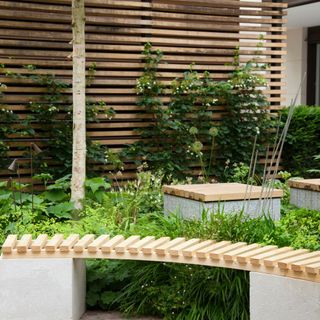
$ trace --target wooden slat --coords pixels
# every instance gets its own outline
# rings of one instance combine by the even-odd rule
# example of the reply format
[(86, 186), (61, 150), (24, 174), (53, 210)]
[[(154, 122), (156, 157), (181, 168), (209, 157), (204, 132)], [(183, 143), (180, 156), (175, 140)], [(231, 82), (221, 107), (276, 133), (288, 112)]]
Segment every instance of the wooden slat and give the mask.
[(185, 242), (185, 238), (181, 237), (174, 239), (155, 248), (155, 251), (157, 255), (165, 255), (169, 249), (173, 247), (181, 244)]
[(265, 259), (270, 258), (277, 255), (288, 252), (293, 250), (292, 248), (288, 247), (285, 247), (281, 248), (277, 248), (274, 250), (273, 250), (250, 257), (250, 261), (252, 264), (256, 264), (258, 265)]
[[(65, 258), (72, 259), (84, 259), (88, 258), (107, 259), (153, 261), (175, 263), (191, 264), (258, 272), (299, 279), (320, 283), (320, 251), (310, 252), (305, 249), (295, 250), (289, 247), (279, 248), (272, 246), (262, 247), (258, 244), (247, 244), (243, 242), (232, 243), (228, 241), (221, 241), (216, 243), (212, 240), (206, 240), (178, 238), (170, 240), (169, 236), (155, 240), (155, 236), (148, 236), (142, 239), (138, 236), (132, 236), (126, 239), (121, 234), (109, 239), (109, 235), (102, 235), (92, 242), (94, 235), (85, 235), (80, 241), (78, 235), (70, 235), (65, 241), (62, 234), (54, 235), (47, 243), (48, 235), (40, 235), (33, 242), (31, 235), (23, 235), (19, 241), (15, 235), (8, 236), (3, 246), (6, 249), (2, 251), (2, 259), (61, 259)], [(77, 245), (81, 246), (81, 251), (73, 249)], [(91, 250), (86, 250), (91, 243)]]
[(122, 242), (121, 242), (115, 246), (114, 251), (115, 249), (116, 253), (124, 253), (125, 251), (130, 246), (134, 244), (140, 240), (140, 236), (130, 236), (130, 237)]
[(56, 234), (46, 243), (45, 248), (46, 252), (50, 252), (54, 253), (55, 251), (60, 245), (63, 241), (64, 240), (64, 236), (61, 234)]
[(117, 235), (109, 240), (101, 246), (101, 251), (104, 253), (109, 253), (113, 250), (115, 246), (124, 241), (124, 237), (121, 235)]
[(137, 254), (140, 250), (142, 248), (146, 245), (150, 244), (150, 243), (154, 242), (155, 238), (154, 236), (148, 236), (135, 243), (131, 244), (127, 247), (127, 250), (132, 254)]
[(217, 260), (223, 257), (224, 254), (236, 249), (243, 247), (247, 245), (245, 242), (239, 242), (237, 243), (231, 244), (228, 246), (212, 251), (209, 255), (212, 260)]
[(300, 272), (304, 270), (305, 266), (310, 265), (311, 265), (318, 262), (319, 258), (318, 254), (316, 257), (311, 258), (301, 261), (292, 263), (292, 265), (290, 266), (292, 270), (299, 272)]
[(276, 263), (277, 262), (283, 260), (281, 259), (286, 259), (292, 257), (298, 256), (302, 254), (304, 254), (308, 252), (308, 250), (302, 249), (298, 250), (295, 250), (277, 255), (264, 259), (264, 265), (269, 267), (273, 267)]
[(17, 235), (9, 235), (6, 239), (3, 245), (2, 246), (2, 252), (5, 254), (9, 254), (11, 253), (13, 249), (15, 249), (17, 242)]
[(222, 241), (213, 244), (209, 246), (199, 250), (196, 252), (196, 256), (201, 259), (205, 259), (209, 253), (215, 250), (217, 250), (221, 248), (223, 248), (230, 245), (232, 243), (229, 241)]
[(262, 247), (258, 244), (252, 244), (243, 247), (237, 248), (234, 250), (228, 251), (227, 253), (223, 254), (223, 259), (227, 261), (231, 261), (239, 255), (239, 254), (251, 252), (256, 249)]
[(183, 256), (187, 257), (191, 257), (195, 255), (197, 252), (198, 251), (206, 248), (210, 246), (216, 242), (212, 240), (205, 240), (207, 241), (203, 241), (192, 246), (184, 249), (182, 251)]
[(272, 251), (275, 249), (277, 249), (277, 246), (274, 246), (270, 245), (272, 246), (267, 246), (260, 248), (247, 252), (238, 254), (236, 258), (239, 263), (245, 263), (249, 261), (249, 258), (256, 256), (259, 256), (260, 254), (264, 254), (268, 252)]
[(104, 243), (106, 243), (110, 238), (110, 236), (108, 235), (101, 235), (91, 243), (88, 246), (88, 252), (92, 253), (96, 253), (99, 249), (100, 250)]
[(31, 249), (33, 253), (37, 253), (41, 252), (41, 251), (45, 246), (48, 240), (48, 236), (46, 234), (42, 234), (38, 236), (36, 240), (33, 241), (31, 245)]
[[(282, 260), (277, 262), (279, 268), (282, 269), (289, 269), (290, 265), (294, 263), (304, 263), (304, 261), (307, 261), (316, 257), (320, 257), (320, 252), (316, 252), (313, 252), (300, 255), (292, 257), (286, 259), (282, 259)], [(300, 268), (299, 270), (295, 270), (297, 271), (301, 271)]]
[(200, 239), (191, 239), (187, 241), (172, 247), (168, 250), (169, 254), (172, 256), (179, 256), (180, 253), (182, 253), (182, 250), (186, 249), (195, 245), (196, 243), (197, 245), (200, 241)]
[(62, 242), (59, 248), (61, 252), (68, 252), (79, 240), (80, 236), (77, 234), (72, 234), (66, 239)]
[(320, 272), (320, 259), (317, 259), (319, 260), (315, 263), (310, 265), (307, 265), (305, 268), (307, 273), (312, 274), (319, 274)]
[(143, 254), (148, 255), (152, 254), (153, 250), (154, 250), (160, 246), (162, 246), (164, 244), (169, 242), (170, 241), (170, 237), (162, 237), (150, 243), (145, 245), (141, 248), (141, 252), (142, 250)]
[[(137, 1), (87, 0), (86, 5), (86, 58), (88, 67), (94, 62), (96, 66), (95, 78), (87, 90), (88, 97), (95, 102), (104, 102), (115, 109), (116, 113), (112, 120), (107, 121), (100, 115), (101, 123), (88, 123), (88, 135), (96, 141), (108, 147), (115, 152), (119, 152), (125, 145), (141, 140), (134, 129), (140, 128), (150, 125), (153, 117), (140, 113), (141, 109), (136, 104), (137, 96), (134, 89), (137, 78), (141, 76), (144, 66), (141, 53), (145, 42), (151, 42), (155, 48), (164, 51), (163, 61), (159, 66), (159, 79), (167, 86), (175, 77), (181, 77), (190, 64), (195, 64), (194, 70), (200, 71), (209, 70), (213, 78), (220, 81), (229, 79), (231, 71), (235, 68), (232, 64), (234, 48), (239, 47), (239, 56), (242, 63), (251, 58), (269, 64), (263, 75), (272, 87), (263, 89), (271, 104), (270, 109), (274, 113), (281, 109), (283, 102), (284, 70), (283, 61), (286, 50), (285, 4), (271, 1), (246, 1), (228, 0), (222, 2), (218, 0), (185, 1), (173, 0)], [(6, 65), (4, 72), (8, 70), (26, 75), (34, 73), (40, 75), (54, 74), (56, 78), (72, 84), (72, 62), (68, 57), (72, 50), (72, 33), (70, 0), (28, 0), (16, 1), (2, 0), (0, 4), (0, 61)], [(8, 89), (1, 101), (18, 114), (20, 123), (30, 115), (27, 107), (30, 101), (38, 102), (44, 91), (44, 87), (25, 78), (17, 78), (7, 77), (4, 73), (0, 75), (0, 82), (6, 84)], [(20, 149), (36, 139), (46, 138), (47, 133), (36, 123), (32, 123), (36, 134), (27, 141), (26, 139), (11, 147), (9, 158), (24, 157), (24, 151)], [(126, 168), (118, 183), (135, 178), (135, 168)], [(224, 108), (214, 110), (213, 120), (218, 122), (225, 116)], [(21, 181), (30, 181), (28, 168), (22, 168), (21, 173)], [(6, 179), (11, 175), (4, 170), (0, 170), (0, 178)], [(37, 70), (27, 70), (23, 65), (37, 65)], [(162, 100), (165, 104), (169, 103), (167, 91)], [(63, 94), (71, 100), (71, 89)], [(106, 169), (95, 167), (97, 173)], [(200, 171), (193, 170), (190, 175), (195, 175)]]
[(17, 241), (16, 248), (18, 253), (23, 253), (27, 252), (27, 250), (30, 246), (32, 242), (32, 235), (28, 234), (27, 235), (23, 235), (20, 240)]
[(91, 243), (94, 241), (94, 235), (92, 234), (88, 234), (83, 237), (78, 241), (75, 243), (73, 248), (74, 252), (79, 253), (83, 252), (89, 245)]

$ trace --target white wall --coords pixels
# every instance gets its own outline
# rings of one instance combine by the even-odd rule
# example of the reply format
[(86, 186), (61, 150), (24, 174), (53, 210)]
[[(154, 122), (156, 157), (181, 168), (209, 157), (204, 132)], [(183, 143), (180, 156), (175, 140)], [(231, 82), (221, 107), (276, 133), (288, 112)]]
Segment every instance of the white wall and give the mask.
[[(320, 2), (289, 8), (287, 17), (288, 23), (287, 22), (288, 33), (287, 31), (288, 38), (287, 43), (286, 72), (286, 99), (285, 104), (289, 105), (291, 101), (295, 97), (304, 74), (307, 70), (307, 28), (315, 26), (320, 26)], [(306, 104), (306, 78), (303, 84), (301, 92), (299, 93), (297, 103), (302, 104)]]
[[(298, 91), (301, 82), (307, 69), (307, 28), (297, 28), (293, 29), (289, 29), (287, 33), (288, 37), (287, 44), (287, 54), (285, 66), (286, 68), (286, 105), (290, 105), (291, 102), (295, 97)], [(302, 85), (302, 89), (298, 95), (297, 104), (306, 104), (306, 78), (305, 78)]]

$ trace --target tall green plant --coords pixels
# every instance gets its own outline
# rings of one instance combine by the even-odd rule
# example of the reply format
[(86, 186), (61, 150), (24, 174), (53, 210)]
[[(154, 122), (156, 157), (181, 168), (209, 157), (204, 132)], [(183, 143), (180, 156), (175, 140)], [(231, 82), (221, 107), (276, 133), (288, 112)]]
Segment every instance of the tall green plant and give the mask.
[[(294, 111), (286, 140), (284, 145), (283, 160), (282, 164), (284, 165), (286, 170), (290, 172), (293, 176), (310, 177), (319, 177), (320, 163), (317, 156), (320, 155), (320, 106), (297, 106)], [(289, 110), (285, 108), (282, 112), (282, 124), (284, 125), (288, 115)]]
[[(157, 69), (163, 53), (152, 49), (152, 45), (147, 43), (144, 50), (145, 66), (143, 75), (137, 82), (138, 104), (144, 112), (151, 115), (151, 125), (138, 130), (143, 140), (132, 145), (124, 154), (136, 160), (139, 165), (146, 160), (151, 170), (163, 170), (166, 180), (175, 179), (183, 179), (192, 174), (192, 168), (200, 165), (201, 169), (199, 175), (207, 181), (211, 175), (225, 180), (224, 162), (228, 161), (249, 164), (254, 138), (258, 134), (257, 145), (260, 149), (270, 134), (266, 134), (271, 124), (266, 97), (259, 88), (266, 85), (264, 79), (254, 71), (262, 67), (252, 63), (239, 64), (236, 52), (234, 70), (229, 81), (214, 81), (208, 71), (201, 74), (193, 70), (193, 66), (180, 78), (175, 79), (166, 92), (163, 84), (158, 80)], [(215, 108), (225, 106), (226, 113), (219, 125), (212, 119)], [(162, 97), (168, 93), (170, 100), (165, 106)]]

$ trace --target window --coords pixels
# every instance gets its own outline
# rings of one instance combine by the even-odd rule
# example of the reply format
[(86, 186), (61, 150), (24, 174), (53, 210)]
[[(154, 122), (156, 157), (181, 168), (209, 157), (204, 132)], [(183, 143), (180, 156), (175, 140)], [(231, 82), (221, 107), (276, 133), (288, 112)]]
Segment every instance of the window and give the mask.
[(308, 63), (307, 90), (307, 105), (320, 105), (320, 26), (318, 27), (313, 27), (308, 29), (308, 58), (307, 65)]

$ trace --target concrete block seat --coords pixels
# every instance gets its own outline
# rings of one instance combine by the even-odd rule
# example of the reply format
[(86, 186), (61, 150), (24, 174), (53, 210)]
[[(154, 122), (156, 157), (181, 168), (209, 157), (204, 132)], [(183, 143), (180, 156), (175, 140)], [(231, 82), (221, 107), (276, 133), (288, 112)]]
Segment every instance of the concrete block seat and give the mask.
[(290, 197), (290, 203), (298, 207), (316, 210), (320, 210), (320, 179), (300, 179), (296, 180), (289, 180), (288, 184), (291, 190)]
[[(269, 192), (265, 189), (259, 186), (247, 186), (246, 184), (234, 183), (219, 183), (215, 184), (174, 185), (163, 186), (164, 198), (164, 209), (166, 213), (174, 212), (178, 212), (185, 218), (200, 218), (203, 210), (207, 210), (216, 212), (220, 210), (226, 213), (234, 213), (243, 210), (252, 217), (256, 217), (265, 214), (270, 214), (271, 217), (276, 220), (280, 219), (280, 202), (284, 191), (275, 189)], [(261, 199), (269, 197), (267, 201)], [(263, 208), (269, 212), (263, 212)]]

